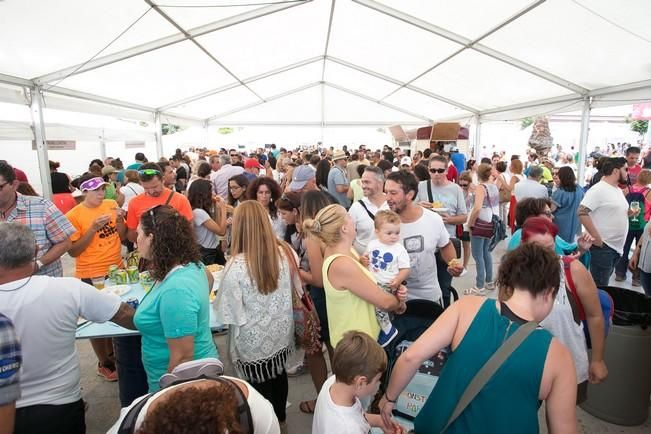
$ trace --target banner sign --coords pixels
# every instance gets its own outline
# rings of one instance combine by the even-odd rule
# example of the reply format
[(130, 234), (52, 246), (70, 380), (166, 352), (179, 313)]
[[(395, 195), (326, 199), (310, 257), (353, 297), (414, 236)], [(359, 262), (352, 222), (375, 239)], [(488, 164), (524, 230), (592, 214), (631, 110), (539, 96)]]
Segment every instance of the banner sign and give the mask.
[[(76, 150), (76, 141), (72, 140), (46, 140), (46, 145), (48, 150)], [(32, 151), (37, 149), (35, 140), (32, 140)]]

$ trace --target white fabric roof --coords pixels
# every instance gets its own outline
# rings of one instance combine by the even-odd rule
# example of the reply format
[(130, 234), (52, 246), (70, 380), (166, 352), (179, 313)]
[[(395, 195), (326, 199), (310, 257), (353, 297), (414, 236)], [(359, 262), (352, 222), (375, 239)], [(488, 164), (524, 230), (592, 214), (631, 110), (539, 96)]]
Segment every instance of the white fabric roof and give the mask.
[(486, 120), (512, 119), (526, 115), (578, 110), (584, 97), (593, 97), (595, 106), (651, 99), (651, 11), (646, 0), (456, 0), (168, 0), (67, 0), (63, 3), (43, 0), (7, 0), (0, 2), (0, 82), (10, 85), (0, 88), (0, 101), (26, 103), (20, 87), (41, 86), (47, 107), (151, 120), (155, 111), (181, 122), (222, 125), (297, 125), (322, 126), (411, 124), (420, 125), (436, 120), (465, 120), (477, 115)]

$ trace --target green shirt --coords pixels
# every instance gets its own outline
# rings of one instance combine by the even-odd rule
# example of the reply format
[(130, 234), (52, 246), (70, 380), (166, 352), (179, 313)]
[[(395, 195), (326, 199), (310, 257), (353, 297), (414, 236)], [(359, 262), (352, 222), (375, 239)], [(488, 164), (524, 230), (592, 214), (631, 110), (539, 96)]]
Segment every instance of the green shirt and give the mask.
[(136, 312), (134, 323), (142, 335), (142, 361), (147, 374), (150, 393), (159, 390), (159, 378), (167, 372), (170, 355), (167, 339), (173, 339), (194, 336), (194, 359), (219, 356), (212, 338), (210, 327), (210, 310), (208, 282), (204, 265), (191, 263), (172, 270), (164, 280), (153, 288), (143, 298)]

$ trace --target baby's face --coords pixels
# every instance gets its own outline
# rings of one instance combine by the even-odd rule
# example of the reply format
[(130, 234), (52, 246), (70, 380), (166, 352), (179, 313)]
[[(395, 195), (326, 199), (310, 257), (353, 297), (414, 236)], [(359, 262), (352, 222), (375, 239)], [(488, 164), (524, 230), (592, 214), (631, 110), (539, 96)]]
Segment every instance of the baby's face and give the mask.
[(389, 245), (395, 244), (400, 241), (400, 224), (384, 223), (380, 228), (375, 231), (378, 240), (383, 243)]

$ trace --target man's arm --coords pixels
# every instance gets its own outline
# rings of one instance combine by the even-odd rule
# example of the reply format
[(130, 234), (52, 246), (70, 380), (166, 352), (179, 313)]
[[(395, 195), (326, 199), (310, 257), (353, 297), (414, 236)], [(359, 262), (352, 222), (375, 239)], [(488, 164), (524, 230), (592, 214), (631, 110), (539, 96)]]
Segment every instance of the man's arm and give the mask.
[(0, 421), (3, 421), (0, 424), (0, 434), (12, 434), (14, 431), (15, 409), (15, 401), (9, 403), (5, 405), (0, 405)]
[(53, 245), (43, 256), (39, 258), (41, 262), (45, 265), (47, 265), (57, 260), (71, 248), (72, 244), (69, 238), (68, 239)]
[(132, 307), (125, 303), (121, 302), (117, 312), (110, 320), (110, 321), (123, 327), (132, 330), (136, 330), (133, 320), (134, 314), (135, 316), (135, 311)]
[(593, 211), (584, 205), (580, 205), (577, 212), (580, 221), (587, 231), (595, 240), (593, 244), (599, 247), (603, 245), (602, 239), (589, 214)]

